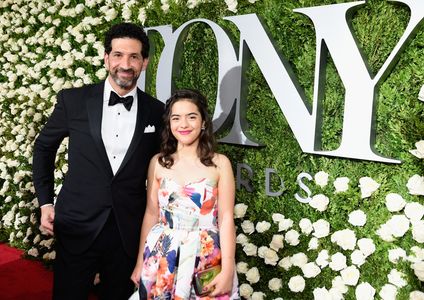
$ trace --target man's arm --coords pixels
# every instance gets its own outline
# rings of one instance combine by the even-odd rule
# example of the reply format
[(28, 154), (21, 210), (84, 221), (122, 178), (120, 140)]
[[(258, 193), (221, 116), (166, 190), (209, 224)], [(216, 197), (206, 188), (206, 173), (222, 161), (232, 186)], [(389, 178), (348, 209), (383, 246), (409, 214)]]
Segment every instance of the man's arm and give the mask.
[(68, 134), (68, 128), (65, 105), (63, 99), (63, 93), (59, 92), (58, 97), (58, 101), (53, 112), (45, 126), (41, 131), (34, 144), (33, 165), (33, 180), (39, 204), (41, 207), (41, 227), (51, 234), (53, 233), (54, 208), (53, 206), (54, 192), (54, 174), (56, 153), (62, 141)]

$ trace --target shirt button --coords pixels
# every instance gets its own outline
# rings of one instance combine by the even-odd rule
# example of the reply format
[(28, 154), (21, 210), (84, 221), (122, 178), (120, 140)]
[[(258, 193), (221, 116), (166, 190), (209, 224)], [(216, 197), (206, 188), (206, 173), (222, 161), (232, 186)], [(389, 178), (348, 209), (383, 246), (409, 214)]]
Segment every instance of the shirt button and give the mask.
[(118, 134), (116, 134), (116, 137), (118, 137)]
[(120, 115), (120, 112), (118, 112), (118, 115)]
[(116, 156), (113, 156), (114, 159), (116, 159)]

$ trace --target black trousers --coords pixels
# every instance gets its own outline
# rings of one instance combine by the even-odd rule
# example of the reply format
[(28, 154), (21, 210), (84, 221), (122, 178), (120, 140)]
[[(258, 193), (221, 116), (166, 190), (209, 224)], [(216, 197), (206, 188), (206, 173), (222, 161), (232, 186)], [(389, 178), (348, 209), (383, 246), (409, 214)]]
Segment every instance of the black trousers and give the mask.
[(93, 244), (88, 250), (81, 254), (73, 254), (68, 252), (60, 242), (60, 236), (57, 240), (56, 245), (56, 256), (54, 267), (53, 300), (87, 300), (93, 284), (94, 278), (96, 273), (100, 273), (99, 299), (104, 300), (127, 300), (134, 290), (134, 286), (130, 278), (132, 272), (135, 265), (135, 259), (130, 258), (124, 250), (119, 232), (114, 216), (112, 211), (105, 225)]

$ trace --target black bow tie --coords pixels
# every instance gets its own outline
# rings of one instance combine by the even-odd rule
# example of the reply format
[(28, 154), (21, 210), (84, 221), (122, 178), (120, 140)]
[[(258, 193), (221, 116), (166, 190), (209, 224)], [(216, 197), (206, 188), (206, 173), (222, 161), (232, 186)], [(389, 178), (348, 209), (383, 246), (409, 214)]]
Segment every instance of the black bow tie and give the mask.
[(114, 92), (112, 90), (111, 92), (108, 104), (110, 106), (112, 106), (118, 103), (122, 103), (127, 110), (130, 111), (133, 101), (133, 96), (121, 97)]

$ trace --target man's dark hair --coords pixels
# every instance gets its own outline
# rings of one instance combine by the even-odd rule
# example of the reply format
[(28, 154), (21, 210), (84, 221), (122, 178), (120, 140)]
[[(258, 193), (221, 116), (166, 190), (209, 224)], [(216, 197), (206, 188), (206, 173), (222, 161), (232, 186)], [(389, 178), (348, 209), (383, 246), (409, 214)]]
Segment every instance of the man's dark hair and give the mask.
[(149, 41), (147, 36), (142, 26), (136, 25), (132, 23), (120, 23), (112, 26), (105, 35), (104, 43), (105, 53), (110, 54), (112, 47), (111, 43), (113, 39), (120, 38), (128, 38), (135, 39), (140, 41), (142, 45), (142, 49), (141, 54), (143, 58), (148, 58), (149, 52)]

